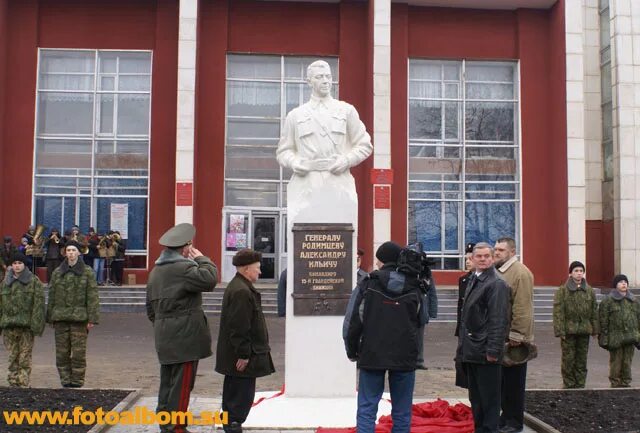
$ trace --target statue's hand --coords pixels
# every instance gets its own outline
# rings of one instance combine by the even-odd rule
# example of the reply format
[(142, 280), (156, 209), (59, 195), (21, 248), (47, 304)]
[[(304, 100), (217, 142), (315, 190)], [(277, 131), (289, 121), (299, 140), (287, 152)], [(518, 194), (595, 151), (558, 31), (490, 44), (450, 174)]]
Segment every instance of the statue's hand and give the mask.
[(350, 166), (349, 160), (343, 155), (338, 155), (333, 163), (328, 169), (331, 173), (335, 174), (339, 174), (343, 172), (349, 168)]
[(295, 174), (299, 175), (300, 176), (304, 176), (309, 172), (308, 168), (299, 160), (297, 160), (293, 162), (291, 167)]

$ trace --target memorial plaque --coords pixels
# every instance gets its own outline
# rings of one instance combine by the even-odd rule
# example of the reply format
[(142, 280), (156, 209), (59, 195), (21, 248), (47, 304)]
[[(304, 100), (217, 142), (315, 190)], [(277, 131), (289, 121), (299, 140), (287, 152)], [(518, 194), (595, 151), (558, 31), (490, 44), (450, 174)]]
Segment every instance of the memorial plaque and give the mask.
[(353, 279), (354, 265), (352, 250), (354, 229), (351, 224), (307, 224), (293, 224), (294, 283), (292, 296), (294, 301), (294, 315), (344, 315), (353, 287)]

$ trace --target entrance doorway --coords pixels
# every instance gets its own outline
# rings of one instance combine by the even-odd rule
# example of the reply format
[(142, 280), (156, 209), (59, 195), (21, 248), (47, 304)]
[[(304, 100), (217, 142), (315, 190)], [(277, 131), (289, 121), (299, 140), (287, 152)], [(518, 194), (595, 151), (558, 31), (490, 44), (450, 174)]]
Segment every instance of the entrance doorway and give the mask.
[(252, 210), (240, 208), (225, 208), (223, 212), (223, 245), (222, 282), (229, 282), (235, 274), (235, 268), (232, 264), (232, 258), (239, 249), (250, 248), (262, 253), (260, 282), (267, 283), (274, 283), (278, 281), (281, 272), (286, 266), (286, 235), (286, 213), (282, 211), (269, 209)]
[(277, 215), (261, 214), (252, 214), (253, 242), (253, 249), (258, 252), (262, 252), (261, 271), (260, 280), (269, 281), (274, 281), (278, 278), (277, 259), (277, 222), (278, 218)]

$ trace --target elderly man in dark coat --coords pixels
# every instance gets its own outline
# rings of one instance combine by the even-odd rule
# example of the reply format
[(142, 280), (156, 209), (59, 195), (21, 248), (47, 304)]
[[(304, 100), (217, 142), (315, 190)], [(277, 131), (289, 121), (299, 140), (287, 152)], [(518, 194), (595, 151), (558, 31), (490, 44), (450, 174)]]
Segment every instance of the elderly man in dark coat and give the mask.
[(461, 361), (467, 377), (469, 393), (476, 433), (497, 433), (499, 424), (501, 384), (501, 363), (504, 351), (504, 344), (508, 331), (510, 315), (510, 289), (506, 282), (499, 277), (493, 265), (493, 248), (488, 243), (480, 242), (473, 247), (472, 260), (474, 271), (469, 280), (462, 309), (459, 332), (459, 339), (456, 359)]
[[(202, 292), (211, 292), (217, 283), (218, 272), (215, 264), (198, 250), (192, 246), (191, 241), (195, 234), (195, 227), (187, 222), (171, 228), (160, 238), (159, 243), (167, 248), (162, 252), (149, 276), (147, 287), (147, 315), (153, 324), (156, 350), (161, 367), (157, 412), (187, 412), (190, 394), (194, 385), (199, 360), (211, 356), (211, 336), (207, 319), (202, 307)], [(189, 433), (184, 424), (168, 424), (161, 426), (161, 432)]]
[(253, 286), (260, 276), (260, 267), (261, 253), (249, 249), (244, 249), (237, 252), (232, 261), (237, 270), (235, 277), (230, 281), (225, 291), (222, 307), (216, 357), (216, 372), (225, 375), (223, 387), (222, 410), (228, 412), (228, 424), (223, 427), (226, 433), (242, 433), (242, 423), (246, 420), (255, 396), (256, 378), (268, 375), (275, 371), (271, 356), (267, 327), (261, 304), (261, 295)]

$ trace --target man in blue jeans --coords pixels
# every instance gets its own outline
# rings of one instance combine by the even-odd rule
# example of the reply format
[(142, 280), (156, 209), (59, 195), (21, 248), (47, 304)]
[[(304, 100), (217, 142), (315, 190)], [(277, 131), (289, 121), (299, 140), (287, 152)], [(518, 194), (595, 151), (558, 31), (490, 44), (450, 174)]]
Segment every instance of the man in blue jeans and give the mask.
[(376, 251), (376, 266), (378, 270), (373, 272), (361, 283), (353, 294), (354, 300), (348, 304), (352, 307), (347, 313), (345, 326), (347, 330), (345, 341), (347, 355), (351, 361), (356, 361), (360, 370), (358, 396), (357, 433), (374, 433), (378, 405), (384, 390), (385, 375), (388, 370), (392, 407), (393, 433), (406, 433), (410, 431), (413, 392), (415, 381), (416, 358), (418, 354), (418, 348), (421, 296), (418, 279), (396, 271), (397, 261), (401, 250), (400, 246), (392, 242), (385, 242)]

